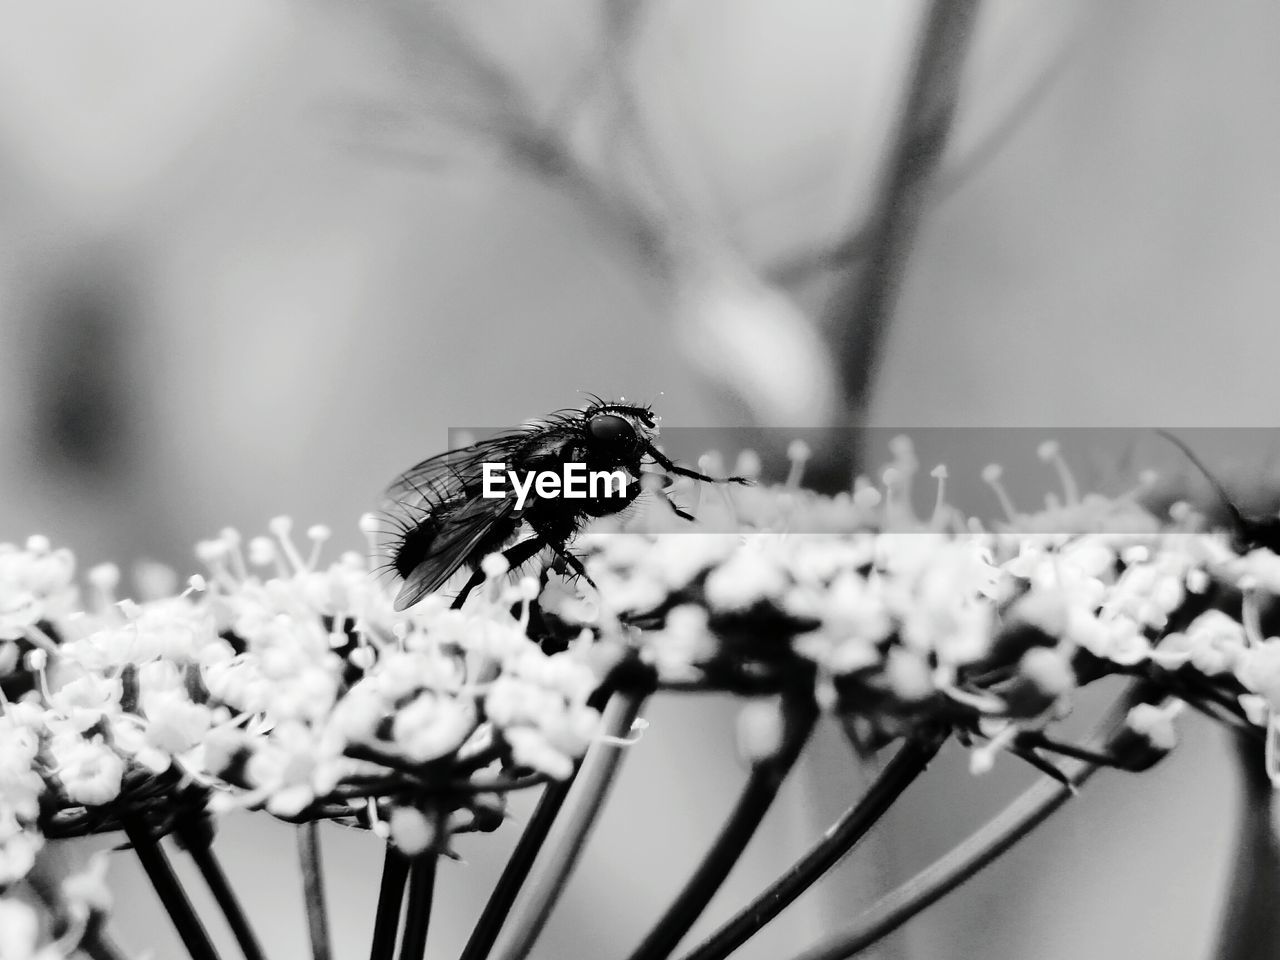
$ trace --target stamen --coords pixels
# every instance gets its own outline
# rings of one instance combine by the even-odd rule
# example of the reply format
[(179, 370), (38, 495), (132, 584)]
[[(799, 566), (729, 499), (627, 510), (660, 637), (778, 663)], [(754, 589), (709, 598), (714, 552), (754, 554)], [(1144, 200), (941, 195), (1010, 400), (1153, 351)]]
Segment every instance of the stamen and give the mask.
[(481, 568), (486, 578), (491, 581), (501, 578), (510, 571), (510, 563), (502, 553), (491, 553), (483, 558), (481, 562)]
[(486, 556), (481, 563), (481, 569), (486, 578), (484, 593), (490, 603), (496, 604), (501, 603), (503, 579), (510, 570), (510, 563), (502, 553), (493, 553)]
[(811, 449), (805, 441), (798, 438), (790, 442), (787, 451), (787, 457), (790, 462), (790, 469), (784, 485), (789, 489), (795, 489), (799, 488), (804, 472), (804, 468), (812, 453)]
[(893, 466), (898, 469), (909, 492), (911, 482), (919, 467), (919, 462), (915, 452), (914, 445), (910, 437), (906, 435), (899, 435), (892, 438), (888, 444), (893, 460)]
[(931, 526), (940, 527), (944, 525), (949, 511), (945, 500), (946, 484), (948, 477), (948, 470), (945, 464), (939, 464), (930, 471), (930, 476), (938, 481), (934, 508), (931, 518)]
[(367, 800), (366, 810), (370, 825), (371, 832), (380, 838), (386, 840), (390, 838), (390, 828), (388, 824), (380, 819), (377, 803), (375, 797), (369, 797)]
[(621, 737), (605, 734), (600, 734), (593, 738), (595, 742), (622, 747), (631, 746), (640, 741), (649, 726), (649, 722), (642, 718), (638, 718), (632, 722), (630, 730), (633, 735), (628, 737)]
[(319, 560), (323, 544), (329, 540), (332, 534), (331, 529), (325, 525), (317, 524), (308, 528), (307, 535), (312, 542), (312, 548), (307, 561), (307, 569), (312, 571), (318, 569)]
[(1269, 720), (1265, 745), (1264, 764), (1269, 778), (1274, 786), (1280, 786), (1280, 717), (1272, 712)]
[(967, 691), (954, 685), (953, 681), (946, 674), (954, 671), (943, 671), (942, 667), (935, 674), (935, 683), (940, 692), (958, 703), (968, 706), (983, 714), (997, 716), (1006, 712), (1009, 706), (1005, 700), (993, 694)]
[[(41, 653), (55, 656), (58, 655), (58, 644), (43, 630), (37, 624), (28, 624), (23, 629), (24, 637), (33, 643)], [(33, 654), (38, 651), (29, 651)]]
[(521, 611), (518, 620), (520, 629), (522, 633), (526, 632), (531, 614), (531, 604), (537, 597), (540, 591), (539, 581), (535, 577), (528, 576), (521, 579), (518, 585), (518, 590), (521, 606)]
[(225, 562), (228, 547), (220, 540), (205, 540), (197, 543), (195, 549), (196, 557), (205, 564), (214, 579), (232, 587), (237, 586), (237, 581), (232, 576)]
[(133, 579), (137, 587), (138, 594), (144, 601), (156, 601), (172, 596), (176, 590), (177, 576), (174, 570), (166, 565), (154, 562), (142, 561), (135, 566)]
[(240, 581), (247, 581), (249, 577), (248, 571), (243, 552), (241, 548), (242, 537), (239, 531), (232, 527), (226, 527), (220, 533), (219, 538), (226, 546), (231, 573)]
[(274, 565), (277, 575), (282, 579), (288, 577), (289, 571), (274, 541), (267, 537), (261, 536), (253, 538), (248, 544), (248, 560), (256, 566), (265, 566)]
[(380, 551), (378, 539), (381, 532), (381, 525), (378, 517), (372, 513), (363, 513), (359, 520), (359, 529), (365, 535), (369, 559), (379, 556)]
[(860, 476), (855, 479), (852, 501), (855, 507), (859, 509), (868, 511), (876, 509), (883, 502), (883, 497), (879, 490), (864, 476)]
[(1262, 645), (1264, 639), (1261, 627), (1261, 619), (1259, 597), (1259, 591), (1252, 577), (1242, 579), (1239, 585), (1242, 591), (1241, 612), (1241, 622), (1244, 629), (1246, 645), (1256, 647)]
[(118, 585), (120, 580), (120, 570), (115, 564), (105, 563), (95, 566), (87, 572), (87, 579), (96, 592), (99, 605), (104, 609), (113, 606), (116, 601), (115, 589)]
[(989, 771), (994, 765), (995, 758), (999, 751), (1007, 749), (1017, 737), (1018, 729), (1015, 724), (1009, 723), (986, 743), (974, 749), (970, 755), (970, 772), (975, 775), (980, 775)]
[(292, 521), (290, 517), (281, 515), (271, 519), (268, 523), (268, 528), (277, 539), (283, 552), (294, 572), (298, 573), (305, 572), (307, 569), (291, 538)]
[(736, 460), (734, 474), (752, 480), (758, 480), (762, 472), (762, 460), (756, 451), (748, 448), (741, 451)]
[(1058, 475), (1063, 488), (1064, 497), (1068, 505), (1073, 506), (1079, 503), (1079, 490), (1078, 485), (1061, 452), (1060, 445), (1055, 439), (1043, 442), (1039, 447), (1038, 454), (1042, 461), (1052, 463)]
[(883, 509), (886, 525), (891, 525), (898, 521), (908, 525), (915, 521), (910, 498), (909, 477), (903, 473), (900, 466), (894, 465), (886, 468), (882, 474), (882, 482), (885, 489)]
[(1127, 501), (1136, 500), (1155, 486), (1159, 480), (1159, 473), (1151, 468), (1139, 473), (1137, 485), (1120, 495), (1117, 499)]
[(706, 475), (718, 478), (725, 475), (723, 456), (718, 451), (712, 450), (704, 453), (699, 457), (697, 462), (699, 471)]
[(49, 656), (44, 649), (35, 649), (27, 652), (24, 658), (26, 668), (28, 672), (37, 674), (39, 685), (46, 702), (52, 700), (46, 669), (49, 660)]
[(993, 463), (985, 467), (982, 472), (982, 480), (993, 489), (1008, 520), (1014, 523), (1018, 518), (1018, 514), (1011, 497), (1001, 481), (1003, 470), (1001, 465)]

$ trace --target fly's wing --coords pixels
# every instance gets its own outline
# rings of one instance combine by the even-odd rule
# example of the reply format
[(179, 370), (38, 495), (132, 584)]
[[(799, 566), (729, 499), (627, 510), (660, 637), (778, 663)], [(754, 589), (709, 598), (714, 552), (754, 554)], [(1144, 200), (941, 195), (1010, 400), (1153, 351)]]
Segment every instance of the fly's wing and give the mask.
[[(509, 434), (426, 459), (402, 474), (389, 488), (387, 511), (400, 533), (383, 548), (391, 557), (391, 565), (406, 578), (394, 606), (401, 611), (444, 584), (469, 559), (470, 555), (486, 538), (496, 536), (501, 526), (510, 522), (514, 513), (514, 498), (492, 499), (482, 497), (484, 463), (507, 463), (527, 437), (523, 434)], [(413, 569), (405, 570), (401, 555), (407, 544), (414, 541), (423, 555), (413, 558)]]
[(506, 540), (502, 527), (509, 525), (515, 511), (515, 498), (507, 497), (500, 500), (478, 498), (459, 501), (457, 506), (435, 521), (439, 533), (431, 540), (429, 552), (406, 576), (393, 607), (400, 612), (416, 603), (428, 594), (438, 589), (471, 558), (472, 553), (487, 539)]

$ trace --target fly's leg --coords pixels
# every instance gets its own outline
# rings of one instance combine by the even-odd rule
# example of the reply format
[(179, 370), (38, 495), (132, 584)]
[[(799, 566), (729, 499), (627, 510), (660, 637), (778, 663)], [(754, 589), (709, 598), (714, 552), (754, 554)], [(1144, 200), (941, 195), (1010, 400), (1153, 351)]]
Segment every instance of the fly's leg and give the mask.
[[(536, 556), (547, 545), (541, 538), (536, 536), (520, 542), (503, 551), (502, 555), (507, 561), (510, 568), (514, 570)], [(451, 609), (460, 609), (472, 590), (484, 582), (486, 578), (482, 568), (478, 566), (451, 604)]]
[(744, 485), (749, 485), (753, 482), (749, 478), (737, 477), (716, 478), (676, 464), (650, 443), (647, 447), (648, 454), (661, 466), (670, 473), (710, 483), (732, 483)]
[(654, 484), (651, 490), (654, 494), (663, 499), (677, 516), (688, 521), (696, 521), (695, 517), (678, 506), (665, 491), (673, 484), (672, 478), (666, 474), (650, 472), (640, 473), (641, 479), (654, 478), (658, 480), (660, 484)]
[(549, 543), (550, 547), (559, 559), (567, 565), (575, 574), (583, 579), (595, 589), (599, 589), (588, 573), (580, 559), (562, 546), (558, 546), (554, 543)]
[(661, 497), (678, 517), (691, 522), (697, 520), (693, 515), (679, 507), (669, 496), (664, 490), (657, 490), (657, 495)]

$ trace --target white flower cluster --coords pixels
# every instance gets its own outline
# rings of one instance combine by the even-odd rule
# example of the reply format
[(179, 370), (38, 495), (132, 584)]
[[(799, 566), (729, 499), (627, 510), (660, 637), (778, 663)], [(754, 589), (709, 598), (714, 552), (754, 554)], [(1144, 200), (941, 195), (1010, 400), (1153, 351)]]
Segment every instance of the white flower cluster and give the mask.
[[(569, 621), (591, 627), (614, 620), (639, 626), (638, 651), (667, 686), (710, 685), (749, 692), (780, 688), (799, 672), (812, 671), (820, 704), (861, 718), (886, 737), (940, 722), (983, 743), (973, 765), (985, 769), (992, 749), (1017, 745), (1069, 711), (1075, 687), (1109, 674), (1144, 677), (1169, 694), (1163, 706), (1145, 705), (1131, 716), (1130, 727), (1155, 743), (1168, 740), (1168, 721), (1187, 699), (1196, 707), (1226, 706), (1233, 718), (1272, 725), (1270, 771), (1280, 776), (1280, 683), (1280, 637), (1263, 639), (1257, 613), (1280, 596), (1280, 558), (1266, 549), (1236, 555), (1227, 536), (1200, 531), (1199, 518), (1183, 503), (1166, 522), (1141, 506), (1140, 489), (1121, 498), (1081, 495), (1055, 444), (1041, 446), (1041, 457), (1059, 468), (1064, 490), (1037, 513), (1019, 513), (1000, 483), (999, 467), (983, 474), (1006, 509), (1007, 519), (990, 531), (946, 505), (944, 467), (931, 472), (939, 484), (936, 510), (923, 520), (912, 513), (910, 487), (918, 466), (910, 443), (900, 437), (880, 488), (861, 480), (852, 492), (827, 498), (792, 486), (720, 489), (722, 496), (703, 497), (694, 525), (663, 514), (598, 525), (579, 541), (599, 602), (565, 601), (558, 610)], [(1244, 617), (1230, 604), (1244, 592)]]
[[(1267, 730), (1267, 770), (1280, 782), (1280, 636), (1267, 636), (1280, 587), (1280, 558), (1265, 548), (1238, 553), (1227, 536), (1203, 532), (1185, 504), (1163, 521), (1129, 497), (1080, 496), (1054, 444), (1040, 451), (1062, 474), (1063, 493), (1030, 515), (1016, 511), (992, 467), (984, 475), (1005, 507), (1008, 519), (988, 530), (946, 504), (942, 467), (933, 514), (919, 519), (910, 506), (915, 452), (901, 439), (879, 486), (864, 481), (830, 498), (799, 488), (799, 466), (784, 486), (698, 487), (697, 522), (690, 525), (656, 499), (652, 510), (598, 524), (575, 541), (594, 586), (511, 578), (501, 555), (484, 560), (485, 582), (460, 610), (434, 595), (397, 614), (391, 588), (359, 553), (320, 564), (327, 528), (312, 527), (305, 557), (284, 517), (247, 543), (231, 529), (197, 547), (208, 571), (181, 590), (170, 573), (146, 570), (137, 600), (117, 600), (120, 575), (111, 565), (90, 570), (83, 603), (71, 554), (36, 536), (21, 547), (0, 545), (0, 888), (27, 875), (45, 837), (114, 829), (132, 816), (162, 830), (178, 806), (261, 807), (287, 819), (335, 818), (367, 826), (415, 853), (450, 831), (491, 828), (500, 817), (502, 792), (567, 775), (599, 733), (598, 699), (611, 669), (637, 666), (668, 688), (718, 688), (752, 695), (804, 688), (876, 743), (925, 729), (946, 730), (973, 744), (973, 769), (982, 770), (1005, 748), (1042, 764), (1050, 724), (1067, 713), (1077, 687), (1111, 674), (1139, 678), (1155, 695), (1129, 712), (1127, 734), (1150, 754), (1132, 769), (1173, 748), (1173, 716), (1186, 704), (1229, 722)], [(763, 707), (746, 718), (748, 753), (767, 754), (779, 739), (775, 715)], [(4, 902), (15, 918), (5, 929), (22, 930), (22, 907)]]
[[(28, 873), (44, 836), (113, 828), (135, 807), (154, 811), (157, 800), (202, 791), (211, 810), (260, 805), (280, 817), (347, 817), (389, 835), (397, 807), (422, 807), (444, 816), (541, 777), (565, 777), (597, 733), (599, 714), (587, 701), (601, 684), (590, 634), (552, 656), (528, 638), (527, 623), (535, 582), (508, 583), (500, 557), (488, 561), (489, 581), (466, 610), (449, 610), (447, 600), (430, 598), (403, 615), (392, 610), (392, 594), (356, 552), (322, 568), (318, 556), (329, 531), (312, 527), (310, 557), (302, 557), (286, 519), (277, 519), (268, 537), (245, 542), (232, 530), (197, 547), (208, 569), (175, 597), (171, 578), (152, 570), (143, 578), (169, 595), (117, 601), (118, 572), (110, 566), (91, 570), (88, 610), (80, 606), (71, 554), (34, 537), (24, 548), (0, 546), (0, 653), (0, 886)], [(475, 818), (444, 821), (459, 830)]]
[[(104, 853), (93, 858), (85, 869), (66, 878), (62, 883), (57, 903), (29, 902), (14, 895), (0, 894), (0, 957), (4, 960), (62, 960), (73, 956), (94, 955), (95, 951), (86, 940), (94, 935), (94, 928), (109, 909), (112, 899), (105, 880), (107, 861)], [(47, 930), (42, 915), (52, 913), (58, 918), (54, 926), (62, 930), (61, 935), (51, 940), (46, 940)]]

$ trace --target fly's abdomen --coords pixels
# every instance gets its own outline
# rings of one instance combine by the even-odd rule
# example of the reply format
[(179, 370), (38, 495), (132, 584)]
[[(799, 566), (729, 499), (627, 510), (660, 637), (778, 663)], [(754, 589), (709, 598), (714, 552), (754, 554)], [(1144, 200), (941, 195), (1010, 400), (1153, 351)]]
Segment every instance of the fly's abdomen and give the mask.
[(407, 578), (420, 565), (431, 556), (433, 544), (438, 537), (439, 525), (430, 519), (410, 528), (405, 531), (392, 559), (395, 570), (403, 578)]

